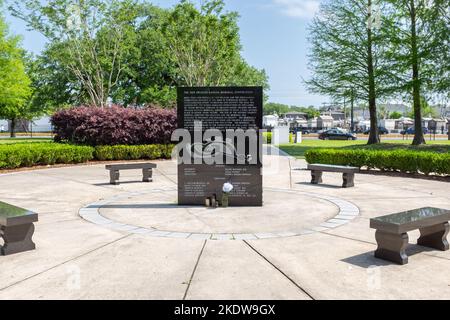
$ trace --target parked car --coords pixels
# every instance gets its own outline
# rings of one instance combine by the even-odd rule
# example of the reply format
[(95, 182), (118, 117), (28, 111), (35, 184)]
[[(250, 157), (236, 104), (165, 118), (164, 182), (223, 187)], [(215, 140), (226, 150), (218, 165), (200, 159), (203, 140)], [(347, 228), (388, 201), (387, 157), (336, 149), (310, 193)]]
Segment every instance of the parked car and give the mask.
[[(409, 135), (410, 133), (411, 135), (415, 134), (415, 129), (414, 127), (410, 127), (410, 128), (401, 131), (400, 134), (404, 135), (407, 134)], [(423, 130), (423, 134), (428, 134), (429, 132), (428, 128), (424, 127), (421, 129)]]
[(339, 129), (331, 129), (323, 132), (319, 134), (319, 139), (324, 140), (355, 140), (357, 139), (356, 135), (344, 131)]
[[(382, 126), (378, 127), (379, 133), (380, 134), (389, 134), (389, 130), (384, 127), (380, 127)], [(370, 127), (368, 130), (367, 128), (364, 132), (364, 134), (369, 134), (370, 132)]]
[(303, 135), (311, 133), (309, 132), (311, 131), (306, 128), (292, 128), (290, 131), (290, 133), (296, 134), (294, 133), (299, 132), (301, 131)]

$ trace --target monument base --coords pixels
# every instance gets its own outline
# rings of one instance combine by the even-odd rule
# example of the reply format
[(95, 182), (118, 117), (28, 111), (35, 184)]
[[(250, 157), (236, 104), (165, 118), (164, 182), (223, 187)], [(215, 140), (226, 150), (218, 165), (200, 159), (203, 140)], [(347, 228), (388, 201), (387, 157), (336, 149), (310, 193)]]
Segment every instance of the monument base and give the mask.
[(205, 205), (205, 199), (211, 197), (215, 197), (220, 203), (222, 198), (222, 190), (224, 183), (232, 183), (233, 189), (228, 198), (228, 206), (232, 207), (239, 206), (262, 206), (262, 167), (258, 165), (228, 165), (182, 164), (178, 166), (178, 205)]

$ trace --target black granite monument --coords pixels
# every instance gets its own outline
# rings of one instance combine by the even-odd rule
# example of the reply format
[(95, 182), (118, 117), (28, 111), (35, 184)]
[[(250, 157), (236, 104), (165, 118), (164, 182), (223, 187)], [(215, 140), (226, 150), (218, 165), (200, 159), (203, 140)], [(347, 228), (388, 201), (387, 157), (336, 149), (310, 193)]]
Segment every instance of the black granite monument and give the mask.
[[(262, 135), (261, 137), (263, 92), (261, 87), (179, 87), (178, 92), (178, 128), (182, 128), (189, 132), (192, 140), (189, 147), (192, 151), (189, 156), (191, 161), (186, 161), (178, 164), (178, 204), (183, 205), (205, 205), (205, 199), (208, 204), (217, 200), (220, 206), (223, 193), (223, 187), (226, 182), (234, 187), (227, 197), (227, 205), (232, 206), (262, 206)], [(226, 151), (223, 155), (215, 149), (214, 152), (206, 152), (211, 146), (221, 144)], [(196, 158), (194, 149), (200, 151), (202, 159)], [(222, 160), (211, 163), (211, 158)], [(201, 122), (201, 128), (197, 125)]]

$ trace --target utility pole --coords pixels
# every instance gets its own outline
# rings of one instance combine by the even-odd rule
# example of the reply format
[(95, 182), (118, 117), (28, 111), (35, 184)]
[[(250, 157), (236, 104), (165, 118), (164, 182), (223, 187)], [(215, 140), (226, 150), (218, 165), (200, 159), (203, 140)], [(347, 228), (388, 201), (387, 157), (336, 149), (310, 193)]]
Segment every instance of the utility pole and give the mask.
[(344, 95), (343, 105), (344, 119), (344, 126), (343, 126), (346, 130), (347, 128), (347, 121), (346, 106), (346, 96)]
[(351, 132), (354, 132), (354, 92), (352, 87), (351, 92)]

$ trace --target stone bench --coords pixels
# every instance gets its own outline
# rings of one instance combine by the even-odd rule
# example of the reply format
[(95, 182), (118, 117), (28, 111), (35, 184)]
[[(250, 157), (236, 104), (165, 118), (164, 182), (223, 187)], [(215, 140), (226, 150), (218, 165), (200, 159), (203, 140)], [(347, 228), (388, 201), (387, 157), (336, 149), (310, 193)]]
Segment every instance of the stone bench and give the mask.
[(308, 164), (307, 169), (311, 171), (311, 177), (312, 175), (311, 184), (317, 184), (322, 183), (322, 172), (336, 172), (343, 173), (343, 183), (342, 187), (345, 188), (354, 186), (354, 175), (360, 171), (358, 167), (344, 166), (337, 165), (317, 164)]
[(21, 252), (35, 249), (35, 245), (32, 239), (34, 231), (34, 226), (33, 222), (38, 222), (38, 214), (25, 209), (2, 202), (0, 202), (0, 237), (3, 238), (4, 244), (0, 248), (0, 255), (7, 255)]
[(418, 245), (429, 247), (444, 251), (449, 250), (449, 244), (446, 238), (449, 231), (450, 210), (427, 207), (425, 208), (411, 210), (370, 219), (370, 227), (377, 230), (375, 235), (378, 247), (375, 253), (375, 257), (398, 263), (402, 265), (408, 263), (408, 258), (405, 251), (408, 244), (408, 237), (407, 232), (418, 229), (420, 230), (420, 237), (417, 242)]
[(158, 166), (152, 163), (131, 163), (129, 164), (117, 164), (105, 165), (105, 169), (110, 171), (110, 183), (115, 185), (119, 184), (120, 170), (127, 170), (142, 169), (143, 177), (143, 182), (152, 182), (152, 170)]

